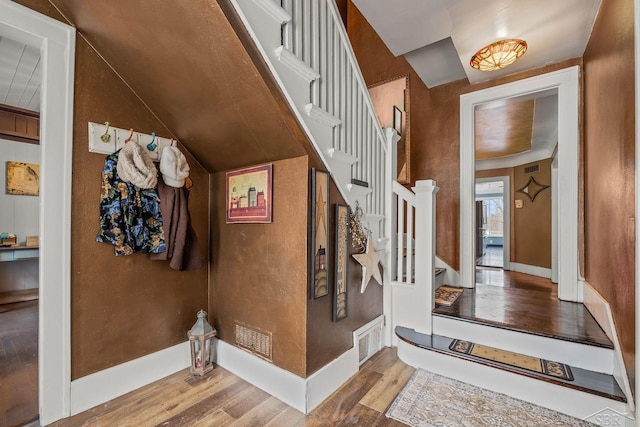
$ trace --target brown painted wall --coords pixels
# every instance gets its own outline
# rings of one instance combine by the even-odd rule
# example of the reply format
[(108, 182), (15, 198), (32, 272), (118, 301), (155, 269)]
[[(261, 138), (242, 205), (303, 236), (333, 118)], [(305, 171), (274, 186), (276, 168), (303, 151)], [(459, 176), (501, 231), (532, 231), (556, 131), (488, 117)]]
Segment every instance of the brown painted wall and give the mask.
[[(150, 261), (147, 256), (138, 254), (115, 258), (112, 246), (95, 242), (98, 226), (100, 187), (104, 156), (88, 152), (87, 121), (100, 122), (109, 121), (112, 125), (123, 128), (132, 127), (144, 133), (155, 131), (160, 135), (172, 135), (81, 37), (77, 36), (74, 109), (74, 135), (72, 173), (71, 272), (71, 340), (72, 380), (185, 341), (186, 332), (196, 320), (195, 315), (200, 308), (206, 308), (208, 271), (206, 267), (193, 272), (177, 272), (170, 269), (168, 263), (163, 261)], [(188, 155), (192, 178), (195, 184), (190, 197), (190, 208), (193, 224), (206, 258), (207, 252), (209, 188), (208, 174)], [(21, 4), (65, 22), (48, 3), (34, 0), (20, 0)]]
[(357, 8), (349, 0), (348, 9), (348, 33), (367, 85), (371, 85), (384, 80), (406, 74), (410, 74), (411, 136), (411, 182), (421, 179), (434, 179), (440, 188), (437, 197), (436, 254), (454, 268), (459, 269), (459, 98), (462, 94), (581, 64), (581, 58), (572, 59), (535, 69), (472, 85), (465, 79), (429, 89), (423, 83), (404, 57), (394, 57)]
[(622, 347), (623, 355), (630, 381), (634, 384), (635, 372), (634, 357), (635, 341), (634, 301), (635, 249), (634, 232), (635, 174), (634, 89), (634, 19), (633, 0), (610, 1), (605, 0), (602, 4), (584, 56), (585, 130), (585, 245), (586, 279), (610, 304)]
[(308, 161), (307, 155), (297, 158), (273, 162), (273, 222), (269, 224), (226, 224), (225, 211), (225, 171), (212, 175), (212, 199), (214, 203), (211, 221), (212, 266), (210, 303), (219, 337), (232, 345), (235, 341), (234, 322), (237, 321), (273, 334), (273, 364), (301, 376), (305, 376), (307, 285), (307, 237)]
[[(349, 253), (347, 293), (347, 318), (335, 323), (332, 321), (334, 284), (333, 279), (333, 267), (331, 267), (329, 292), (328, 296), (308, 301), (307, 328), (307, 377), (352, 347), (353, 343), (352, 332), (382, 314), (382, 287), (373, 280), (369, 283), (364, 293), (360, 293), (362, 274), (361, 266), (351, 256), (355, 251), (349, 242)], [(335, 242), (335, 214), (334, 207), (335, 203), (345, 204), (336, 186), (331, 181), (330, 201), (331, 205), (330, 234), (330, 241)], [(335, 262), (332, 257), (331, 266)]]
[[(524, 193), (514, 192), (512, 200), (521, 199), (524, 207), (517, 209), (512, 205), (512, 210), (514, 214), (514, 224), (515, 244), (512, 253), (512, 261), (518, 263), (546, 268), (551, 268), (551, 189), (549, 188), (539, 193), (533, 202)], [(530, 177), (534, 177), (539, 184), (546, 185), (551, 185), (551, 158), (514, 167), (514, 178), (512, 182), (513, 191), (523, 188), (528, 182)], [(532, 173), (525, 173), (524, 169), (535, 164), (539, 164), (539, 171)]]

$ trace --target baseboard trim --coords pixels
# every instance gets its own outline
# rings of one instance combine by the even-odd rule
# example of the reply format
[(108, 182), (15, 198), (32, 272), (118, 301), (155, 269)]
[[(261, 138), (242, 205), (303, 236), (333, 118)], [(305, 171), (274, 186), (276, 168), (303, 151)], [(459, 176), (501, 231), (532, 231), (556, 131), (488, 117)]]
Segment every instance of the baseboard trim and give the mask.
[(74, 415), (101, 404), (158, 380), (190, 366), (190, 350), (188, 341), (168, 348), (98, 372), (72, 381), (70, 385), (70, 413)]
[(628, 403), (629, 412), (635, 412), (635, 404), (630, 383), (626, 374), (626, 370), (616, 329), (609, 304), (587, 281), (583, 281), (584, 304), (614, 345), (613, 375), (624, 390)]
[(266, 392), (301, 412), (307, 414), (320, 404), (351, 377), (358, 372), (358, 353), (356, 348), (350, 349), (309, 377), (303, 378), (270, 363), (239, 348), (217, 339), (217, 349), (218, 365)]
[(542, 267), (512, 262), (510, 264), (510, 270), (536, 276), (551, 279), (551, 269)]

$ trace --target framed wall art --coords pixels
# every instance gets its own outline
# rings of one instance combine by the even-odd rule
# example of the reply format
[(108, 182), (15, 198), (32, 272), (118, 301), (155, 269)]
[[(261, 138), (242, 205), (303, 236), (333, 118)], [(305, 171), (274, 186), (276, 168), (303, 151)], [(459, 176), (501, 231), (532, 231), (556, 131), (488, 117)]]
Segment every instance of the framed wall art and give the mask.
[(273, 164), (268, 164), (227, 172), (226, 177), (226, 223), (272, 223), (272, 180)]
[(39, 175), (40, 173), (38, 164), (9, 161), (6, 164), (6, 193), (13, 195), (20, 195), (39, 196)]
[(347, 317), (347, 281), (348, 265), (349, 219), (349, 208), (347, 205), (335, 204), (335, 240), (334, 251), (335, 255), (334, 268), (334, 298), (333, 321), (336, 322)]
[(329, 230), (328, 226), (329, 216), (329, 176), (328, 172), (312, 169), (311, 172), (311, 212), (310, 267), (310, 278), (311, 298), (316, 299), (328, 295), (329, 291), (329, 263), (330, 257), (328, 241), (329, 239)]

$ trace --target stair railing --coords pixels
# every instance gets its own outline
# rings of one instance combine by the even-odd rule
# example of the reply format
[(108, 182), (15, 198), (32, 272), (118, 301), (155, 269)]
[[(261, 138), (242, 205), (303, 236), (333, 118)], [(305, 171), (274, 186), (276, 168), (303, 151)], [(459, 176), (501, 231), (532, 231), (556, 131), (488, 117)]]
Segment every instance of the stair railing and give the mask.
[(435, 212), (436, 194), (439, 189), (433, 180), (419, 180), (411, 191), (394, 181), (392, 187), (396, 208), (396, 220), (395, 251), (391, 275), (396, 274), (392, 283), (391, 298), (391, 315), (392, 327), (402, 326), (414, 329), (418, 332), (431, 334), (432, 330), (431, 313), (435, 305), (434, 295), (435, 291)]

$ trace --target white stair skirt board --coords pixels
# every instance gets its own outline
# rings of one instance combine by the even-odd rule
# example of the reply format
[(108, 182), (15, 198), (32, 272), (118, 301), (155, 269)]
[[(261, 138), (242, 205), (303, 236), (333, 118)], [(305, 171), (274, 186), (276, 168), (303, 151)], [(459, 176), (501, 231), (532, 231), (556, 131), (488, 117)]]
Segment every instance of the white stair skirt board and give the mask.
[(551, 269), (542, 267), (528, 265), (519, 263), (511, 262), (510, 265), (510, 270), (512, 271), (519, 272), (539, 277), (551, 279)]
[(629, 407), (631, 412), (635, 412), (635, 405), (630, 383), (628, 379), (619, 341), (609, 303), (587, 282), (583, 282), (584, 298), (584, 304), (612, 342), (615, 348), (613, 359), (613, 375), (618, 383), (623, 389), (627, 398)]
[(453, 286), (460, 286), (460, 276), (459, 272), (454, 269), (445, 262), (440, 258), (436, 256), (435, 259), (435, 267), (445, 268), (444, 278), (443, 283)]
[(188, 341), (174, 346), (95, 373), (78, 379), (71, 382), (71, 415), (77, 414), (156, 381), (190, 366), (190, 350)]
[(281, 25), (290, 21), (291, 21), (291, 16), (281, 7), (272, 1), (257, 0), (253, 0), (254, 4), (258, 6), (265, 12), (274, 20), (276, 24)]
[(564, 363), (568, 365), (611, 375), (613, 374), (614, 350), (598, 347), (503, 329), (499, 328), (435, 315), (433, 319), (433, 334), (453, 338), (461, 339), (488, 346), (550, 360)]
[(310, 412), (328, 397), (353, 375), (358, 372), (358, 353), (357, 348), (353, 347), (309, 377), (305, 379), (272, 364), (239, 348), (220, 340), (216, 340), (218, 365), (268, 393), (299, 411), (306, 414)]
[(422, 369), (493, 391), (501, 393), (581, 419), (588, 418), (600, 411), (613, 410), (621, 414), (629, 414), (625, 403), (582, 392), (498, 369), (477, 363), (429, 350), (422, 349), (400, 340), (398, 344), (398, 355), (399, 359), (411, 366)]

